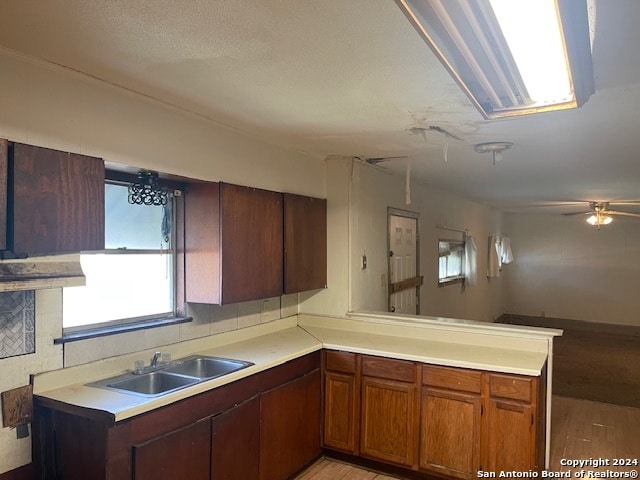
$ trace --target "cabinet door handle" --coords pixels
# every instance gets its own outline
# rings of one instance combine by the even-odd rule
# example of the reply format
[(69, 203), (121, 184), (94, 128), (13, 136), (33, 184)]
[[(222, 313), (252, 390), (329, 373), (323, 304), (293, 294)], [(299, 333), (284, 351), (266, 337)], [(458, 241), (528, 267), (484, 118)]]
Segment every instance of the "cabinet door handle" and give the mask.
[(523, 406), (515, 404), (500, 402), (496, 402), (496, 407), (499, 409), (507, 410), (517, 412), (522, 414), (525, 410)]

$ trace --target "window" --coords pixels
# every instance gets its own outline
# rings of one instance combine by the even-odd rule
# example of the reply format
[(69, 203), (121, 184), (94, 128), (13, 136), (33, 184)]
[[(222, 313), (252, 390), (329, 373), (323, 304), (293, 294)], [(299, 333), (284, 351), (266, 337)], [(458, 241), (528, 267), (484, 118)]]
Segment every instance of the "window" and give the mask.
[(125, 184), (107, 183), (105, 187), (105, 251), (81, 254), (80, 259), (86, 278), (86, 286), (63, 288), (63, 326), (65, 335), (79, 330), (125, 323), (134, 323), (152, 318), (173, 317), (175, 312), (175, 239), (173, 214), (175, 199), (171, 196), (167, 205), (133, 205), (128, 202), (128, 188)]
[(439, 284), (441, 285), (452, 282), (464, 280), (464, 241), (456, 240), (451, 240), (439, 239)]

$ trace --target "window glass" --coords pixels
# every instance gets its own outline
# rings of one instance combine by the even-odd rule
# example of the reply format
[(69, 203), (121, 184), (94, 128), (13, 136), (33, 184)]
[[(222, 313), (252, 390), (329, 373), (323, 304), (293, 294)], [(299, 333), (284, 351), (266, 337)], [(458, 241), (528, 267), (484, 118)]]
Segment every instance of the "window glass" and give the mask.
[(464, 242), (457, 240), (447, 240), (439, 239), (439, 283), (441, 284), (465, 278), (464, 277)]
[(86, 279), (86, 286), (63, 288), (63, 328), (89, 327), (98, 323), (128, 321), (133, 322), (151, 317), (173, 316), (174, 312), (174, 286), (175, 254), (171, 246), (172, 214), (172, 201), (166, 206), (131, 205), (127, 201), (127, 186), (107, 183), (105, 190), (105, 242), (106, 248), (104, 252), (81, 254), (80, 260)]
[(126, 186), (114, 184), (105, 184), (105, 249), (112, 249), (124, 248), (131, 249), (159, 249), (168, 247), (168, 243), (162, 228), (165, 211), (164, 206), (146, 205), (133, 205), (128, 202), (128, 191)]

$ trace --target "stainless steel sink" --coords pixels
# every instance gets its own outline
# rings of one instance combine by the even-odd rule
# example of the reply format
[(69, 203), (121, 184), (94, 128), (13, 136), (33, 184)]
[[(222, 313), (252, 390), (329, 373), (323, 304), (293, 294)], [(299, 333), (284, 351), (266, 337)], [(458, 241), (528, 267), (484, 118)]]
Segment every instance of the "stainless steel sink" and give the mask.
[(253, 365), (253, 363), (244, 361), (224, 358), (212, 357), (191, 357), (186, 359), (174, 366), (170, 366), (163, 371), (196, 377), (200, 379), (212, 379), (247, 367)]
[(161, 371), (157, 371), (139, 375), (134, 375), (128, 378), (109, 383), (106, 386), (110, 388), (145, 395), (154, 396), (171, 392), (199, 382), (199, 378), (185, 376), (172, 374)]
[(86, 384), (89, 386), (108, 389), (130, 394), (148, 397), (154, 397), (170, 393), (192, 385), (216, 378), (253, 365), (252, 362), (225, 358), (202, 356), (193, 356), (155, 367), (145, 367), (146, 373), (128, 373)]

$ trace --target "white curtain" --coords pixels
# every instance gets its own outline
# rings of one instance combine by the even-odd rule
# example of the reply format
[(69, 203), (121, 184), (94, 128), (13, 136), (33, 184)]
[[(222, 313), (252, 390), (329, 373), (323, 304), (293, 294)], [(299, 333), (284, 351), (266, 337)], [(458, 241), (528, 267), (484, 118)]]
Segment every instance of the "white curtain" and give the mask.
[(500, 256), (498, 239), (496, 235), (491, 235), (489, 238), (488, 252), (487, 273), (487, 277), (491, 278), (500, 276), (500, 270), (501, 266), (500, 261)]
[(501, 264), (507, 264), (512, 263), (514, 259), (511, 247), (511, 242), (510, 238), (506, 236), (502, 236), (500, 240), (500, 258)]
[(502, 235), (491, 235), (489, 239), (488, 261), (487, 268), (487, 277), (499, 277), (503, 265), (511, 263), (514, 259), (511, 247), (511, 241), (509, 237)]
[(468, 235), (465, 239), (465, 263), (464, 267), (465, 281), (465, 285), (470, 286), (477, 285), (477, 246), (472, 235)]

